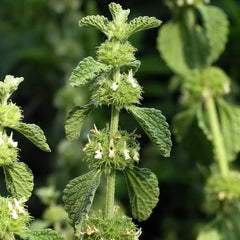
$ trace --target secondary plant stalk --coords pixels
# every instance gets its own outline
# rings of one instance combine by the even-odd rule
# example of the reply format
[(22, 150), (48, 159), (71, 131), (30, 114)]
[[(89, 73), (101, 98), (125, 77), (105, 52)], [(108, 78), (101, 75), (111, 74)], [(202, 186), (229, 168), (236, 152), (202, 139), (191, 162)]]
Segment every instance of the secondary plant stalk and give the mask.
[(207, 100), (207, 109), (210, 125), (213, 139), (213, 143), (215, 150), (216, 156), (222, 176), (226, 177), (228, 175), (229, 169), (228, 162), (227, 158), (224, 144), (219, 122), (216, 108), (215, 103), (212, 97), (208, 97)]
[[(114, 205), (115, 185), (115, 169), (112, 169), (107, 172), (107, 177), (106, 196), (105, 216), (105, 217), (109, 219), (113, 217), (114, 211)], [(112, 136), (112, 139), (118, 130), (119, 116), (119, 110), (114, 106), (112, 106), (111, 115), (110, 134), (111, 138)], [(114, 81), (119, 80), (117, 79), (119, 76), (119, 69), (116, 69), (116, 70), (113, 77)]]

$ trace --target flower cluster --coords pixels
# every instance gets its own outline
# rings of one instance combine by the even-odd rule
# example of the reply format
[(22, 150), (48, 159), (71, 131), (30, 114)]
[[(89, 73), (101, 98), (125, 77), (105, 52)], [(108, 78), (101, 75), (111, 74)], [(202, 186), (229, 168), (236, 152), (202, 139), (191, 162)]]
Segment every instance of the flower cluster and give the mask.
[(25, 208), (25, 204), (24, 206), (25, 199), (23, 198), (19, 199), (13, 198), (12, 197), (6, 198), (0, 196), (0, 239), (5, 239), (6, 236), (12, 235), (12, 233), (18, 234), (25, 230), (27, 230), (27, 225), (30, 221), (30, 217), (27, 210)]
[(102, 76), (98, 78), (98, 80), (93, 87), (93, 93), (91, 98), (94, 100), (97, 100), (96, 104), (101, 106), (102, 105), (113, 105), (118, 106), (119, 109), (126, 107), (133, 104), (139, 104), (140, 99), (142, 98), (141, 93), (142, 95), (142, 89), (135, 78), (133, 76), (133, 71), (131, 70), (127, 73), (129, 74), (123, 73), (118, 72), (116, 79), (112, 80), (110, 76)]
[(90, 164), (93, 168), (102, 169), (109, 169), (113, 168), (115, 169), (122, 170), (126, 168), (131, 166), (135, 162), (139, 162), (139, 150), (140, 148), (138, 144), (135, 139), (138, 136), (134, 134), (130, 134), (125, 131), (119, 131), (115, 136), (111, 137), (107, 129), (99, 130), (94, 126), (94, 129), (92, 129), (92, 133), (87, 144), (84, 149), (85, 155), (84, 160)]
[(17, 149), (18, 142), (15, 142), (12, 137), (12, 132), (9, 138), (5, 132), (1, 133), (0, 131), (0, 165), (7, 165), (12, 163), (17, 160), (18, 156), (18, 147)]
[(205, 205), (207, 210), (210, 212), (215, 212), (219, 210), (223, 210), (224, 211), (230, 209), (232, 205), (236, 204), (240, 199), (240, 191), (239, 187), (240, 181), (240, 173), (235, 171), (231, 171), (228, 175), (229, 176), (223, 177), (223, 176), (219, 174), (215, 174), (209, 178), (207, 182), (205, 187), (206, 201)]
[(82, 240), (114, 240), (138, 240), (140, 235), (141, 235), (141, 229), (137, 229), (137, 227), (132, 223), (132, 219), (125, 216), (121, 213), (118, 210), (118, 208), (114, 208), (116, 209), (113, 219), (108, 219), (104, 218), (104, 215), (102, 211), (99, 211), (87, 218), (85, 222), (85, 226), (83, 230), (80, 234), (81, 234)]

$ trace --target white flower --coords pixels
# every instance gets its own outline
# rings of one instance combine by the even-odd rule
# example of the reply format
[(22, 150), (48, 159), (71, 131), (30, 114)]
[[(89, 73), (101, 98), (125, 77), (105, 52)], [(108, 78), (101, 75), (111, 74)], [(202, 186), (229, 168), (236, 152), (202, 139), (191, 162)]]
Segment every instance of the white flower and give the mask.
[(130, 157), (129, 152), (130, 152), (127, 148), (126, 142), (124, 142), (124, 151), (123, 151), (125, 159), (126, 160), (130, 159)]
[(102, 159), (102, 148), (101, 143), (98, 143), (99, 149), (95, 151), (95, 157), (93, 158), (98, 159)]
[(14, 197), (14, 202), (16, 207), (20, 214), (21, 213), (26, 214), (25, 210), (24, 209), (22, 205), (21, 207), (22, 202), (21, 198), (19, 201), (15, 198)]
[(14, 142), (12, 138), (13, 134), (11, 131), (10, 137), (8, 139), (8, 143), (12, 145), (13, 147), (17, 147), (18, 146), (18, 142)]
[(109, 156), (110, 158), (114, 158), (115, 156), (114, 150), (114, 146), (113, 139), (110, 140), (109, 152)]
[(115, 91), (118, 89), (119, 85), (115, 82), (114, 81), (111, 87), (112, 90)]
[(136, 88), (137, 86), (137, 85), (134, 78), (133, 79), (133, 74), (132, 69), (131, 69), (128, 74), (128, 82), (130, 82), (131, 83), (133, 88)]
[(135, 148), (133, 155), (133, 159), (138, 162), (139, 160), (139, 153)]

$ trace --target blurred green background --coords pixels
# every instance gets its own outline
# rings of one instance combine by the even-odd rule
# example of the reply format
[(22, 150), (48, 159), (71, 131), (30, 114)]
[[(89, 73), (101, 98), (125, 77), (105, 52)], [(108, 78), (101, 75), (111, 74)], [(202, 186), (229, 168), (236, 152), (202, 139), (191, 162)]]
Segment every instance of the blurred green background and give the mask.
[[(61, 192), (69, 180), (87, 171), (87, 167), (81, 160), (83, 144), (86, 140), (86, 135), (94, 122), (100, 127), (104, 127), (109, 118), (109, 108), (103, 108), (93, 113), (85, 125), (81, 140), (71, 143), (65, 139), (64, 130), (64, 122), (66, 114), (74, 104), (84, 104), (88, 102), (88, 89), (73, 89), (68, 86), (68, 79), (72, 70), (81, 59), (89, 55), (94, 56), (96, 48), (105, 37), (92, 29), (82, 29), (78, 28), (78, 22), (81, 17), (91, 14), (98, 14), (110, 17), (107, 6), (112, 1), (91, 0), (0, 0), (0, 76), (3, 81), (5, 75), (11, 74), (17, 77), (23, 76), (25, 80), (13, 97), (13, 101), (23, 108), (25, 118), (25, 122), (36, 123), (44, 130), (52, 150), (51, 154), (42, 152), (16, 133), (15, 138), (19, 143), (21, 160), (26, 162), (33, 171), (35, 178), (35, 190), (39, 187), (52, 184)], [(208, 218), (202, 210), (205, 167), (212, 161), (211, 147), (198, 128), (189, 129), (189, 134), (183, 143), (178, 144), (172, 135), (173, 147), (171, 157), (166, 159), (160, 156), (139, 127), (137, 132), (142, 133), (141, 144), (141, 166), (152, 168), (159, 178), (161, 191), (160, 200), (150, 219), (142, 223), (138, 223), (143, 229), (142, 239), (161, 240), (193, 240), (199, 227)], [(136, 77), (144, 89), (144, 98), (143, 105), (157, 108), (162, 110), (170, 125), (174, 115), (180, 111), (179, 97), (180, 93), (170, 84), (171, 72), (161, 58), (156, 48), (157, 28), (136, 34), (131, 40), (134, 46), (138, 49), (137, 57), (142, 63)], [(231, 78), (236, 101), (240, 104), (240, 91), (238, 82), (240, 78), (240, 2), (236, 0), (216, 0), (211, 3), (220, 7), (227, 13), (231, 24), (228, 44), (224, 53), (216, 64), (223, 68)], [(170, 18), (170, 13), (163, 1), (158, 0), (146, 1), (132, 0), (130, 1), (116, 1), (126, 8), (131, 8), (131, 18), (142, 15), (154, 16), (166, 23)], [(126, 207), (126, 211), (130, 214), (126, 185), (123, 179), (121, 175), (117, 179), (116, 193), (121, 205)], [(45, 207), (34, 194), (29, 201), (29, 209), (34, 217), (40, 218)], [(121, 128), (133, 131), (137, 123), (123, 110), (120, 119)], [(99, 206), (104, 195), (104, 188), (99, 194)], [(1, 181), (0, 189), (4, 189), (4, 182)]]

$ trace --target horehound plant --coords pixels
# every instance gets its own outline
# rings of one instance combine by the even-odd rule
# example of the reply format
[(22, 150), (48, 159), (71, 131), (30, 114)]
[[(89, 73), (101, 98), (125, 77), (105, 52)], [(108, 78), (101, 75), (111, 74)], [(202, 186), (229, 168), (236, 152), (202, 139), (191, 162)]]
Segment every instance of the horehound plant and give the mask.
[(14, 240), (16, 236), (20, 237), (22, 239), (51, 239), (49, 240), (57, 239), (61, 240), (57, 233), (52, 230), (48, 229), (40, 231), (35, 231), (29, 230), (29, 223), (32, 218), (28, 212), (25, 204), (30, 197), (32, 193), (34, 183), (33, 182), (33, 175), (31, 171), (25, 163), (19, 161), (19, 153), (18, 142), (14, 141), (13, 136), (13, 132), (8, 133), (7, 129), (9, 128), (19, 132), (29, 139), (29, 140), (43, 151), (50, 152), (50, 150), (43, 132), (36, 124), (29, 124), (22, 122), (23, 117), (21, 109), (15, 104), (10, 101), (9, 98), (23, 80), (23, 78), (16, 78), (10, 75), (7, 75), (4, 80), (0, 82), (0, 165), (4, 171), (7, 190), (12, 195), (7, 197), (0, 196), (0, 239), (9, 240)]
[[(139, 239), (141, 232), (129, 217), (125, 216), (114, 203), (115, 187), (115, 171), (122, 171), (126, 179), (133, 217), (140, 221), (147, 220), (158, 201), (159, 190), (157, 177), (151, 170), (134, 166), (140, 161), (138, 135), (134, 130), (131, 134), (119, 128), (119, 116), (120, 110), (125, 109), (133, 115), (163, 156), (169, 157), (171, 146), (170, 134), (166, 120), (159, 109), (138, 107), (142, 98), (142, 88), (134, 77), (140, 65), (140, 61), (136, 60), (135, 55), (136, 50), (128, 40), (131, 35), (139, 31), (160, 26), (161, 21), (153, 17), (139, 17), (128, 22), (129, 9), (125, 10), (118, 4), (110, 2), (109, 7), (113, 20), (109, 21), (105, 16), (87, 16), (80, 20), (80, 27), (95, 27), (104, 33), (108, 39), (97, 48), (97, 59), (90, 57), (84, 58), (73, 71), (70, 80), (71, 87), (80, 87), (90, 83), (91, 95), (91, 100), (86, 106), (74, 106), (68, 114), (65, 127), (67, 138), (73, 140), (78, 139), (84, 120), (93, 109), (106, 105), (111, 107), (111, 120), (105, 129), (99, 129), (94, 125), (88, 138), (88, 142), (83, 150), (85, 155), (83, 160), (88, 163), (91, 171), (70, 181), (65, 189), (63, 198), (71, 223), (75, 228), (77, 238), (107, 240), (130, 239), (134, 240)], [(90, 213), (90, 209), (101, 178), (105, 173), (106, 177), (106, 200), (105, 209)]]
[(205, 194), (205, 210), (214, 216), (214, 220), (200, 231), (197, 240), (225, 240), (240, 239), (240, 226), (239, 222), (240, 216), (240, 172), (233, 169), (232, 162), (236, 159), (240, 149), (240, 143), (239, 139), (240, 133), (240, 108), (228, 103), (223, 96), (231, 92), (229, 77), (218, 67), (211, 65), (217, 60), (224, 49), (227, 41), (228, 29), (228, 21), (226, 16), (220, 8), (213, 6), (206, 5), (209, 1), (191, 0), (169, 0), (167, 1), (173, 13), (173, 19), (160, 29), (158, 40), (158, 47), (164, 60), (177, 76), (177, 78), (181, 85), (182, 93), (182, 97), (181, 101), (185, 105), (186, 109), (175, 116), (174, 123), (174, 130), (177, 140), (182, 141), (191, 126), (196, 120), (199, 127), (203, 132), (213, 148), (215, 162), (210, 169), (210, 175), (207, 179), (204, 192)]

